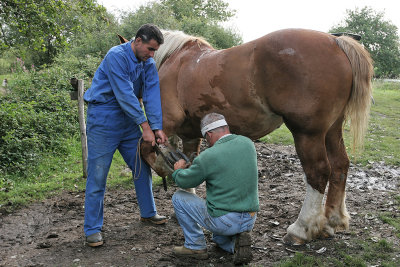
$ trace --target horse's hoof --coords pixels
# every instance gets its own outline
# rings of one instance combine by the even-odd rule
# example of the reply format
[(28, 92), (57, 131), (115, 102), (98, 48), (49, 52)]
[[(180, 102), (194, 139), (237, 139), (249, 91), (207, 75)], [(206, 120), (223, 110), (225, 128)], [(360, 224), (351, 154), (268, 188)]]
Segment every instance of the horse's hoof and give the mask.
[(284, 244), (292, 246), (298, 246), (303, 245), (307, 242), (306, 241), (299, 238), (291, 234), (287, 234), (283, 237), (282, 241), (283, 239)]
[(335, 235), (330, 233), (326, 230), (324, 230), (320, 233), (319, 238), (320, 239), (333, 239), (334, 236)]

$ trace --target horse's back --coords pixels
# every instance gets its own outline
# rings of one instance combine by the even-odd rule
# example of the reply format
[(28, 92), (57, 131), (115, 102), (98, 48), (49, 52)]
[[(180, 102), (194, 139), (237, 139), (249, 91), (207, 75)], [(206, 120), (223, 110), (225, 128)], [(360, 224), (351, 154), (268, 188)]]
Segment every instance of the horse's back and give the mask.
[[(255, 64), (260, 72), (258, 76), (260, 86), (258, 90), (258, 95), (262, 95), (273, 112), (284, 117), (286, 122), (291, 121), (305, 126), (307, 120), (307, 127), (314, 128), (329, 127), (343, 112), (350, 95), (352, 83), (352, 74), (350, 62), (346, 56), (336, 43), (335, 37), (329, 34), (310, 30), (296, 29), (287, 29), (274, 32), (251, 42), (255, 48)], [(319, 118), (323, 118), (323, 126)]]

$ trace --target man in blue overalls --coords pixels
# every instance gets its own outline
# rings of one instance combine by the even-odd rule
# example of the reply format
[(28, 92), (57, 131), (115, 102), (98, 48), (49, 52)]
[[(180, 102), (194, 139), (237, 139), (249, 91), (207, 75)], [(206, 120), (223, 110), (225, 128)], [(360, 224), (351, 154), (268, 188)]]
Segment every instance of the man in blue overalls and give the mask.
[[(156, 141), (162, 144), (168, 139), (162, 129), (162, 116), (159, 81), (157, 70), (153, 57), (155, 52), (163, 42), (163, 35), (157, 27), (151, 24), (144, 24), (138, 31), (134, 40), (111, 48), (101, 63), (94, 76), (91, 86), (84, 95), (84, 99), (88, 102), (87, 117), (88, 174), (85, 197), (85, 210), (84, 229), (87, 245), (94, 247), (104, 244), (101, 234), (103, 222), (103, 203), (107, 177), (114, 153), (117, 148), (132, 171), (142, 221), (147, 221), (157, 224), (163, 224), (167, 222), (167, 217), (157, 215), (152, 189), (151, 169), (139, 156), (137, 150), (138, 143), (142, 137), (144, 142), (150, 142), (154, 146)], [(139, 102), (142, 96), (146, 117)]]

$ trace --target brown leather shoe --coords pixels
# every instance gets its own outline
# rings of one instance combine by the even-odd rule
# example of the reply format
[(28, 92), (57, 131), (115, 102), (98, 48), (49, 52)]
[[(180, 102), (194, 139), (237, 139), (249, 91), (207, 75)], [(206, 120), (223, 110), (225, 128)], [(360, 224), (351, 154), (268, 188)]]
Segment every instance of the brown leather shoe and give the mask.
[(235, 243), (234, 260), (234, 264), (238, 265), (239, 264), (247, 264), (251, 261), (253, 257), (251, 249), (251, 237), (249, 232), (243, 232), (236, 235)]
[(207, 259), (208, 257), (207, 249), (199, 250), (194, 250), (187, 248), (183, 246), (177, 246), (179, 247), (174, 247), (173, 251), (174, 255), (178, 256), (179, 257), (188, 257), (198, 259)]
[(146, 218), (141, 217), (141, 219), (139, 219), (143, 222), (148, 222), (159, 225), (161, 224), (165, 224), (168, 220), (166, 216), (161, 216), (157, 214), (152, 217)]

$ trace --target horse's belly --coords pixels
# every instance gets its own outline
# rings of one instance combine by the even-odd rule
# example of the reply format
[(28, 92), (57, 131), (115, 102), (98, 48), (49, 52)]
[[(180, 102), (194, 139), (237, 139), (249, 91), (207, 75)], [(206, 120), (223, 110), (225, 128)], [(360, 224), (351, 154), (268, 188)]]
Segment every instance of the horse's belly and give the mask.
[(242, 108), (238, 114), (232, 114), (232, 116), (228, 115), (228, 122), (233, 133), (241, 134), (250, 138), (254, 140), (262, 137), (270, 133), (279, 127), (283, 122), (283, 118), (276, 114), (271, 111), (268, 106), (261, 106), (250, 108)]

